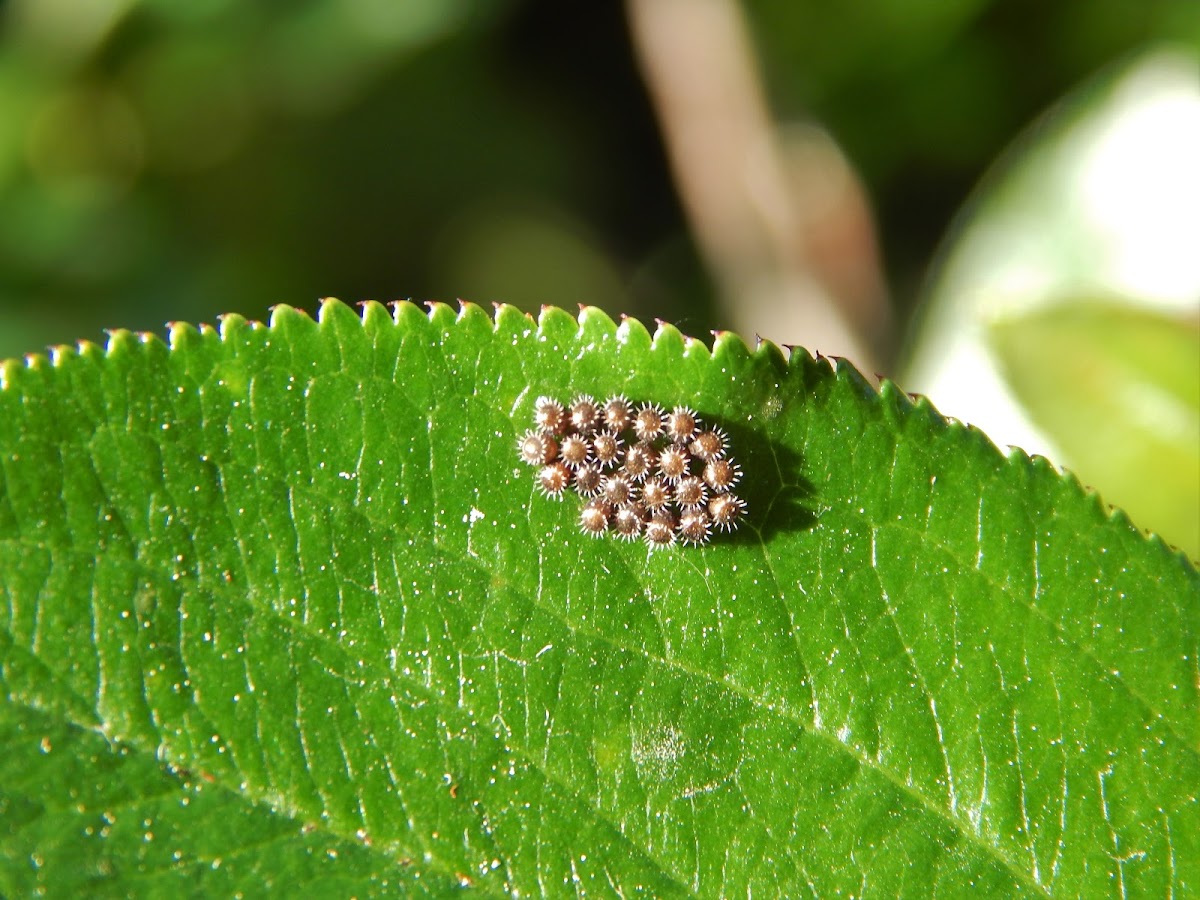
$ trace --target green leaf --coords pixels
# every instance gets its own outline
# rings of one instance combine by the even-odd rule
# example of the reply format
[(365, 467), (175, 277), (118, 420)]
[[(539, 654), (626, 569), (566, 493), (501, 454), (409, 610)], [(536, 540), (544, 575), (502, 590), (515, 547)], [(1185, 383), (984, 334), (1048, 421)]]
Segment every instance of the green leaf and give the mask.
[[(1200, 883), (1199, 574), (1184, 557), (1137, 530), (1043, 460), (1001, 454), (984, 438), (885, 383), (878, 394), (850, 367), (719, 336), (712, 351), (665, 325), (652, 338), (638, 322), (547, 309), (537, 323), (505, 306), (492, 319), (473, 306), (352, 310), (329, 301), (318, 323), (282, 306), (268, 328), (228, 316), (219, 331), (173, 326), (169, 348), (155, 338), (115, 333), (106, 351), (89, 345), (0, 369), (0, 562), (3, 761), (0, 765), (0, 894), (221, 894), (302, 886), (337, 895), (445, 894), (468, 884), (486, 896), (930, 896), (1182, 896)], [(577, 532), (577, 504), (542, 499), (514, 453), (538, 395), (584, 392), (691, 405), (729, 430), (745, 470), (749, 520), (733, 539), (658, 552)]]
[(1200, 333), (1196, 328), (1200, 257), (1194, 251), (1194, 217), (1200, 198), (1195, 162), (1200, 156), (1200, 130), (1183, 127), (1174, 107), (1200, 108), (1200, 59), (1196, 45), (1150, 47), (1097, 73), (1054, 104), (1003, 154), (963, 211), (930, 280), (919, 330), (904, 379), (911, 388), (929, 394), (943, 411), (979, 426), (998, 442), (1046, 455), (1079, 474), (1086, 484), (1196, 560), (1200, 556)]
[(989, 332), (1008, 381), (1037, 424), (1057, 442), (1083, 481), (1102, 486), (1104, 497), (1126, 509), (1141, 521), (1153, 522), (1163, 537), (1200, 560), (1200, 334), (1195, 323), (1132, 306), (1084, 300), (1068, 301), (996, 321)]

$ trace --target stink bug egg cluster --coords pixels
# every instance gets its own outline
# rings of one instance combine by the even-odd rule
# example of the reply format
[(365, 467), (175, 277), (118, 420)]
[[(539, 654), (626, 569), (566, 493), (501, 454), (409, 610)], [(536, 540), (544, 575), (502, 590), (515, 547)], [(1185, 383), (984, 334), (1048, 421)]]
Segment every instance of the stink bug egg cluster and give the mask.
[(571, 490), (587, 500), (578, 519), (581, 530), (596, 537), (609, 532), (624, 540), (643, 539), (652, 549), (679, 543), (696, 546), (708, 543), (715, 531), (734, 531), (745, 512), (745, 502), (731, 491), (741, 477), (741, 469), (729, 454), (728, 438), (720, 429), (707, 427), (691, 408), (676, 407), (668, 412), (655, 403), (634, 404), (619, 395), (601, 402), (582, 394), (566, 405), (551, 397), (538, 397), (534, 412), (534, 427), (519, 438), (518, 453), (523, 462), (536, 468), (536, 485), (545, 496), (558, 500)]

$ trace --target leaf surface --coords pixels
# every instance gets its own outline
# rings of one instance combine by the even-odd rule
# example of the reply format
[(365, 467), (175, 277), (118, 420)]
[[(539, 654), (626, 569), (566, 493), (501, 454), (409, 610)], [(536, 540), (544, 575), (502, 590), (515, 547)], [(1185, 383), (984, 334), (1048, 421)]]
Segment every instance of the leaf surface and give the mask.
[(1143, 521), (1155, 522), (1164, 538), (1181, 547), (1194, 560), (1200, 556), (1200, 323), (1128, 305), (1098, 302), (1086, 298), (1003, 318), (992, 324), (988, 335), (1010, 385), (1038, 425), (1071, 457), (1075, 471), (1090, 484), (1101, 485), (1104, 497)]
[[(930, 896), (1181, 895), (1200, 882), (1199, 576), (1192, 565), (1039, 459), (1002, 455), (983, 437), (885, 384), (878, 393), (850, 367), (719, 336), (712, 351), (665, 325), (652, 338), (638, 322), (547, 309), (537, 324), (516, 311), (366, 306), (362, 316), (331, 300), (318, 321), (280, 307), (268, 328), (228, 316), (219, 331), (173, 326), (169, 343), (117, 332), (106, 350), (90, 346), (4, 367), (0, 403), (0, 669), (5, 760), (0, 769), (0, 892), (251, 891), (302, 883), (357, 896), (473, 887), (484, 896)], [(578, 503), (542, 499), (514, 451), (538, 395), (580, 392), (692, 405), (728, 430), (745, 470), (749, 520), (731, 540), (661, 552), (578, 533)]]

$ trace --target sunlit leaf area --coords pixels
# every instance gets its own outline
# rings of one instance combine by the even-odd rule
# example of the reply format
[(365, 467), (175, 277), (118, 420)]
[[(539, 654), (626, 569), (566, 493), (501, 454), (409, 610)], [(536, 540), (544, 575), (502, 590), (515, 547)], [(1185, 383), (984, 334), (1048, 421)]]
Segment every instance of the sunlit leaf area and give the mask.
[[(890, 894), (1030, 896), (1181, 893), (1200, 876), (1200, 766), (1195, 647), (1200, 624), (1200, 573), (1043, 461), (999, 452), (982, 434), (946, 420), (886, 382), (879, 394), (851, 367), (720, 337), (711, 351), (670, 328), (548, 309), (536, 323), (516, 310), (368, 305), (361, 313), (329, 300), (319, 321), (280, 306), (267, 327), (226, 316), (219, 331), (175, 325), (168, 344), (127, 333), (48, 363), (7, 365), (0, 397), (0, 574), (8, 611), (0, 643), (6, 692), (0, 869), (5, 893), (178, 892), (198, 883), (221, 893), (303, 886), (323, 894), (433, 894), (475, 886), (485, 895), (822, 896), (856, 893), (865, 881)], [(570, 387), (590, 394), (694, 405), (738, 447), (747, 513), (743, 526), (697, 547), (603, 540), (579, 528), (581, 500), (537, 490), (515, 451), (538, 398)]]
[[(261, 320), (277, 302), (313, 308), (318, 298), (505, 302), (534, 313), (545, 304), (672, 321), (692, 335), (722, 328), (853, 359), (865, 371), (892, 374), (997, 439), (1087, 470), (1078, 433), (1065, 434), (1028, 412), (986, 337), (995, 316), (1071, 296), (1113, 296), (1177, 319), (1194, 347), (1200, 276), (1186, 237), (1196, 229), (1200, 11), (1191, 0), (1074, 0), (1037, 7), (979, 0), (858, 5), (625, 2), (572, 9), (542, 0), (318, 0), (280, 5), (150, 0), (11, 0), (0, 15), (0, 359), (91, 338), (117, 327), (161, 332), (168, 321), (210, 321), (230, 310)], [(1200, 557), (1200, 526), (1177, 528), (1190, 511), (1148, 509), (1143, 524)], [(1119, 506), (1138, 494), (1142, 479), (1176, 480), (1178, 472), (1129, 469), (1110, 486)], [(1019, 276), (994, 290), (996, 268)]]
[[(1200, 102), (1200, 7), (1191, 1), (872, 0), (855, 4), (664, 0), (575, 5), (532, 0), (308, 0), (298, 3), (9, 0), (0, 18), (0, 896), (629, 897), (1190, 897), (1200, 891)], [(588, 398), (622, 400), (592, 421)]]

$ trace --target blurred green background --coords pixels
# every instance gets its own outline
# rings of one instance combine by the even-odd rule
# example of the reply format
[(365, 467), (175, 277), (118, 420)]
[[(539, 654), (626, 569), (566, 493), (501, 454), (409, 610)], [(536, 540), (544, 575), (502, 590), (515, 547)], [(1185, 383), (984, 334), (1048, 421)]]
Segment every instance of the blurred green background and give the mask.
[[(1194, 54), (1200, 46), (1200, 4), (1193, 0), (868, 0), (857, 3), (630, 0), (625, 4), (566, 4), (537, 0), (300, 0), (288, 4), (197, 0), (8, 0), (0, 10), (0, 359), (83, 338), (102, 341), (105, 327), (160, 331), (168, 320), (210, 321), (225, 311), (263, 319), (277, 302), (313, 309), (318, 298), (504, 301), (534, 312), (542, 304), (600, 306), (610, 313), (671, 320), (693, 335), (722, 327), (853, 356), (864, 370), (894, 374), (921, 338), (913, 314), (929, 290), (931, 265), (952, 246), (968, 196), (1005, 148), (1065, 96), (1086, 107), (1089, 83), (1156, 45)], [(766, 111), (762, 175), (702, 167), (690, 183), (678, 150), (716, 144), (757, 101)], [(689, 60), (686, 50), (709, 7), (744, 29), (746, 42), (719, 20), (709, 37), (746, 65), (747, 87), (711, 56)], [(728, 114), (692, 135), (679, 91), (715, 72)], [(841, 317), (852, 340), (845, 345), (772, 312), (802, 294)], [(731, 287), (756, 270), (783, 273), (752, 298)], [(725, 181), (743, 193), (722, 204), (704, 195)], [(747, 208), (768, 224), (744, 229), (734, 213)], [(1171, 537), (1200, 556), (1200, 523), (1195, 534)]]

